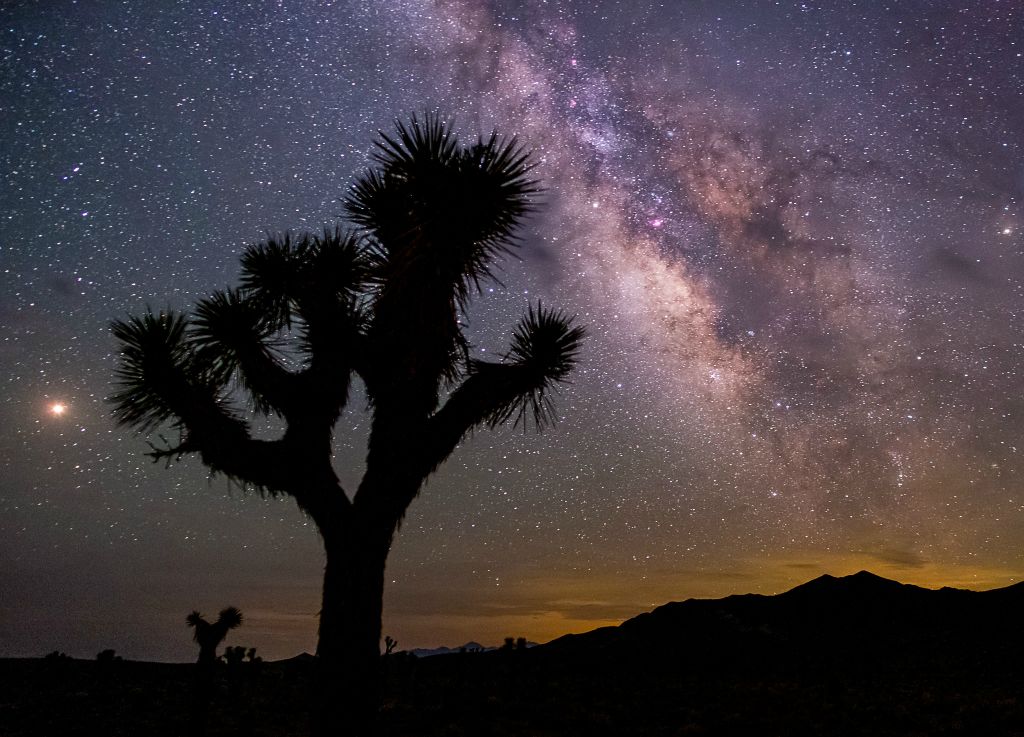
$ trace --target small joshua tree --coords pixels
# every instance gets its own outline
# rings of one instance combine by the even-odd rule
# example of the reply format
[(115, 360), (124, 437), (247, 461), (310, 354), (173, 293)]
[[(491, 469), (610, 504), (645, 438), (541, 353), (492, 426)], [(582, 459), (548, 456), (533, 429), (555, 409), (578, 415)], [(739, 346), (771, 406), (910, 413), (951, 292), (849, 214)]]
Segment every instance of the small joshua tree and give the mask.
[[(358, 735), (375, 713), (385, 564), (396, 530), (425, 482), (474, 428), (533, 421), (540, 427), (554, 420), (553, 393), (573, 369), (584, 331), (562, 312), (532, 305), (514, 330), (503, 360), (488, 361), (472, 357), (460, 317), (499, 258), (517, 245), (516, 233), (539, 187), (528, 175), (532, 165), (516, 141), (493, 135), (464, 147), (437, 117), (397, 125), (397, 136), (380, 135), (375, 166), (356, 181), (344, 202), (352, 229), (271, 238), (244, 251), (240, 288), (218, 292), (198, 303), (191, 318), (174, 312), (148, 313), (112, 324), (121, 352), (114, 412), (119, 422), (149, 432), (169, 422), (181, 431), (180, 443), (154, 450), (153, 457), (171, 460), (194, 452), (212, 470), (253, 488), (290, 495), (318, 526), (326, 556), (317, 653), (321, 664), (320, 732), (328, 731), (344, 721)], [(361, 377), (373, 415), (364, 476), (353, 494), (346, 493), (331, 463), (334, 428), (345, 407), (352, 377)], [(237, 396), (247, 397), (249, 411), (281, 417), (287, 429), (278, 440), (256, 439)]]
[(193, 635), (194, 641), (200, 646), (200, 654), (197, 662), (200, 666), (211, 667), (217, 663), (217, 648), (224, 640), (230, 630), (236, 628), (242, 624), (242, 614), (236, 607), (227, 607), (221, 611), (217, 620), (211, 624), (197, 611), (191, 612), (186, 619), (187, 624), (194, 629)]

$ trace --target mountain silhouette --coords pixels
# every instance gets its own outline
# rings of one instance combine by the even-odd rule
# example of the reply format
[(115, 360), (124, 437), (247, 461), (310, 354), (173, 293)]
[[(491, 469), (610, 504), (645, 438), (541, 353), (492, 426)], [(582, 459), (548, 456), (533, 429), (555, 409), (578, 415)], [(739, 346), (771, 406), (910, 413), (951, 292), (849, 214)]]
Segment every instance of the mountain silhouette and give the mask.
[(568, 635), (534, 649), (533, 656), (568, 662), (583, 661), (591, 668), (610, 662), (648, 667), (655, 661), (669, 661), (699, 668), (728, 668), (741, 665), (770, 669), (815, 666), (850, 669), (871, 669), (884, 660), (889, 668), (901, 663), (935, 666), (946, 664), (958, 667), (983, 660), (997, 668), (1021, 657), (1020, 624), (1024, 615), (1024, 584), (981, 592), (946, 587), (936, 590), (901, 583), (864, 571), (844, 577), (824, 575), (777, 595), (740, 594), (719, 599), (695, 599), (669, 603), (614, 626), (576, 635)]
[(485, 646), (475, 641), (470, 641), (459, 647), (453, 647), (441, 646), (434, 648), (415, 648), (409, 651), (414, 655), (419, 658), (459, 653), (489, 652), (498, 648), (491, 646)]
[(1024, 584), (983, 592), (947, 588), (935, 590), (904, 584), (863, 571), (846, 577), (822, 576), (775, 596), (751, 594), (668, 603), (615, 626), (563, 637), (506, 658), (502, 652), (435, 657), (415, 662), (417, 683), (458, 684), (458, 713), (474, 713), (466, 704), (511, 702), (507, 712), (520, 718), (508, 734), (664, 736), (680, 734), (893, 737), (911, 735), (1024, 735), (1024, 702), (1020, 697), (1024, 660), (1020, 624), (1024, 619)]

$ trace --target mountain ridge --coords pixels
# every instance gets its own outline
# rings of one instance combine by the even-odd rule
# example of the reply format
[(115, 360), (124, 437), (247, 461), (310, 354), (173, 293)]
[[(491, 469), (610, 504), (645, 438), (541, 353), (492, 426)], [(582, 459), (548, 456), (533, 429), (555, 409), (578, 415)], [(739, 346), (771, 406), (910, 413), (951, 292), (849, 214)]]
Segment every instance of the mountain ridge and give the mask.
[(775, 595), (741, 594), (715, 599), (690, 599), (667, 603), (613, 626), (561, 637), (535, 649), (538, 656), (558, 660), (581, 659), (594, 664), (604, 659), (637, 661), (654, 657), (679, 658), (711, 666), (718, 662), (805, 663), (841, 661), (860, 666), (889, 656), (926, 662), (941, 658), (967, 660), (983, 656), (1003, 658), (1019, 651), (1018, 623), (1024, 620), (1024, 583), (985, 591), (954, 588), (929, 589), (888, 579), (865, 570), (844, 577), (823, 575)]

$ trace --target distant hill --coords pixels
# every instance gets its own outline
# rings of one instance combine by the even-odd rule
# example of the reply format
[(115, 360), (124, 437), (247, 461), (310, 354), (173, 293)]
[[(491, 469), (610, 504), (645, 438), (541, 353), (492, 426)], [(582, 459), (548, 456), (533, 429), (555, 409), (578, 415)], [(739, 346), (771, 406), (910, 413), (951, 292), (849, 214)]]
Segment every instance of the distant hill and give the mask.
[(843, 577), (824, 575), (779, 595), (736, 595), (714, 600), (693, 599), (666, 604), (614, 627), (605, 627), (583, 634), (566, 636), (534, 649), (533, 655), (552, 659), (617, 662), (673, 659), (702, 667), (749, 662), (764, 668), (813, 665), (869, 667), (880, 659), (912, 660), (921, 664), (988, 659), (997, 664), (1022, 655), (1021, 630), (1024, 619), (1024, 583), (984, 592), (947, 588), (931, 590), (886, 579), (866, 571)]
[[(983, 592), (946, 588), (934, 590), (903, 584), (864, 571), (845, 577), (822, 576), (774, 597), (750, 594), (670, 603), (611, 627), (561, 638), (528, 650), (442, 657), (413, 662), (417, 683), (438, 684), (437, 699), (456, 694), (446, 718), (456, 713), (466, 733), (480, 733), (495, 720), (506, 724), (506, 734), (643, 736), (720, 735), (903, 737), (910, 735), (1024, 735), (1024, 584)], [(473, 724), (474, 708), (498, 718)], [(396, 683), (412, 683), (408, 673), (394, 674)], [(423, 708), (406, 712), (419, 720)], [(479, 704), (495, 704), (489, 712)]]
[[(430, 657), (441, 655), (447, 655), (473, 653), (485, 653), (500, 650), (500, 648), (495, 646), (485, 646), (475, 641), (471, 641), (459, 647), (450, 648), (445, 646), (434, 648), (417, 648), (407, 651), (419, 658)], [(533, 648), (539, 645), (533, 641), (529, 641), (525, 644), (527, 648)]]
[(494, 647), (486, 647), (475, 641), (471, 641), (461, 646), (452, 648), (444, 646), (433, 648), (417, 648), (407, 651), (419, 658), (441, 655), (445, 655), (463, 652), (467, 653), (482, 652), (487, 652), (497, 649)]

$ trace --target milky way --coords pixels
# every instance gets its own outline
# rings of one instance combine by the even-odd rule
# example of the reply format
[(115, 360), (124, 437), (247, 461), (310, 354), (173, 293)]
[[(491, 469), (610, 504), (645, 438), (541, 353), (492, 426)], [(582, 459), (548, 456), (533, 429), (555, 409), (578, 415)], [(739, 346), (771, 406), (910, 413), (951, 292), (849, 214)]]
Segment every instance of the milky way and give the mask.
[[(861, 568), (928, 585), (1004, 586), (1024, 572), (1024, 502), (1019, 464), (1024, 316), (1024, 16), (1019, 3), (621, 2), (366, 0), (349, 2), (8, 4), (0, 13), (0, 356), (5, 384), (0, 442), (4, 621), (22, 623), (0, 634), (0, 655), (40, 655), (57, 648), (88, 657), (109, 646), (131, 657), (182, 659), (191, 654), (183, 615), (236, 604), (248, 616), (239, 638), (275, 658), (313, 647), (322, 560), (315, 532), (289, 500), (249, 498), (188, 460), (169, 469), (147, 462), (145, 439), (113, 427), (106, 402), (115, 361), (108, 321), (151, 305), (182, 307), (235, 279), (239, 250), (267, 233), (336, 223), (346, 187), (368, 162), (374, 132), (415, 111), (438, 110), (466, 137), (497, 128), (532, 148), (544, 189), (542, 210), (524, 228), (522, 247), (465, 315), (477, 351), (500, 354), (527, 301), (539, 299), (580, 315), (591, 335), (573, 385), (559, 398), (560, 425), (540, 436), (515, 429), (476, 433), (429, 483), (411, 511), (390, 559), (385, 628), (403, 647), (522, 635), (539, 640), (616, 621), (667, 600), (747, 591), (774, 592), (823, 571), (841, 575)], [(358, 403), (339, 425), (335, 466), (349, 488), (358, 477), (367, 425)]]

